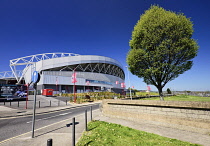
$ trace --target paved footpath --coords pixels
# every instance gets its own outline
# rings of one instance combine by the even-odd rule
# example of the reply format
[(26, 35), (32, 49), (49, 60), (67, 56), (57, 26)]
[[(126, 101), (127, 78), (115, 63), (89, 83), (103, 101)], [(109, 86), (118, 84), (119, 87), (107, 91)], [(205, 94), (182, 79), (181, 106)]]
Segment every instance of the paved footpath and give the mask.
[[(26, 133), (8, 140), (6, 141), (0, 142), (0, 145), (5, 146), (11, 146), (15, 145), (20, 146), (46, 146), (47, 144), (47, 140), (51, 138), (53, 139), (53, 145), (56, 146), (67, 146), (72, 145), (72, 127), (67, 127), (66, 124), (70, 124), (72, 121), (72, 119), (66, 119), (66, 120), (58, 122), (43, 128), (35, 130), (35, 138), (31, 138), (31, 132)], [(105, 121), (107, 122), (119, 124), (130, 127), (135, 129), (144, 131), (157, 134), (163, 136), (184, 141), (188, 141), (188, 142), (200, 144), (206, 146), (210, 146), (210, 135), (206, 135), (198, 133), (195, 133), (178, 129), (161, 126), (154, 123), (155, 124), (147, 124), (149, 123), (143, 121), (138, 123), (132, 121), (115, 118), (113, 118), (107, 117), (102, 114), (100, 110), (97, 110), (93, 111), (93, 119), (96, 120)], [(85, 128), (84, 119), (84, 114), (75, 117), (78, 124), (76, 126), (76, 141), (78, 141), (82, 134)], [(43, 112), (40, 110), (49, 111), (56, 110), (60, 110), (64, 108), (65, 107), (58, 107), (56, 108), (42, 108), (37, 110), (37, 112)], [(10, 109), (12, 111), (9, 113), (13, 113), (17, 112), (17, 109), (11, 109), (7, 107), (2, 108), (2, 106), (0, 106), (0, 111), (2, 114), (2, 109), (4, 109), (5, 116), (7, 110), (7, 113)], [(23, 113), (18, 113), (21, 114), (25, 114)], [(76, 106), (78, 105), (73, 105)], [(29, 111), (28, 114), (30, 113)]]

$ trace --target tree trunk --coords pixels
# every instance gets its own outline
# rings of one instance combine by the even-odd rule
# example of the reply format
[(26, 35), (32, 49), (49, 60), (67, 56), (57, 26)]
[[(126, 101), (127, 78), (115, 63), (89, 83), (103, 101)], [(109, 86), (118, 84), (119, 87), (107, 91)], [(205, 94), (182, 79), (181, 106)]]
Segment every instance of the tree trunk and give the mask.
[(162, 101), (164, 101), (163, 92), (162, 91), (162, 87), (161, 86), (156, 88), (158, 88), (158, 90), (161, 102)]

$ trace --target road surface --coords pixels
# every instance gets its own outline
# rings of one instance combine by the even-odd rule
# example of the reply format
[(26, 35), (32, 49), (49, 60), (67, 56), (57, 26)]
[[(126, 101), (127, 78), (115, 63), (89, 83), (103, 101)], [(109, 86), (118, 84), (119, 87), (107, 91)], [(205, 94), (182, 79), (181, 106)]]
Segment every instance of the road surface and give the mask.
[[(20, 117), (4, 119), (0, 119), (0, 142), (7, 139), (20, 135), (24, 133), (32, 131), (32, 116), (27, 116), (23, 117)], [(54, 123), (67, 119), (72, 118), (76, 116), (84, 113), (86, 109), (90, 112), (90, 107), (91, 105), (93, 110), (99, 109), (99, 103), (97, 104), (84, 106), (71, 108), (72, 109), (68, 109), (61, 111), (57, 111), (50, 113), (38, 115), (36, 115), (35, 128), (35, 130)], [(90, 118), (90, 114), (88, 112), (88, 118)], [(68, 122), (71, 123), (71, 121)]]

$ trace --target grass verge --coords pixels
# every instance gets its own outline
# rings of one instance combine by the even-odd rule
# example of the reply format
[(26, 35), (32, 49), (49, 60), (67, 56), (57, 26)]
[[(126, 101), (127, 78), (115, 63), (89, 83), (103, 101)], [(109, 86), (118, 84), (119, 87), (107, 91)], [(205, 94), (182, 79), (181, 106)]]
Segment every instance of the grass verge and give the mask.
[(96, 146), (152, 146), (156, 145), (167, 146), (199, 146), (196, 144), (192, 144), (188, 142), (184, 142), (179, 140), (163, 137), (158, 135), (137, 130), (127, 127), (116, 124), (104, 122), (102, 121), (91, 121), (93, 122), (89, 122), (88, 127), (89, 131), (85, 131), (80, 139), (77, 144), (77, 146), (89, 146), (87, 145)]
[[(210, 97), (202, 97), (198, 96), (184, 95), (176, 95), (178, 96), (174, 96), (164, 97), (165, 102), (166, 101), (199, 101), (206, 102), (210, 102)], [(151, 97), (153, 98), (149, 98), (139, 99), (142, 100), (160, 100), (160, 98), (158, 97)]]

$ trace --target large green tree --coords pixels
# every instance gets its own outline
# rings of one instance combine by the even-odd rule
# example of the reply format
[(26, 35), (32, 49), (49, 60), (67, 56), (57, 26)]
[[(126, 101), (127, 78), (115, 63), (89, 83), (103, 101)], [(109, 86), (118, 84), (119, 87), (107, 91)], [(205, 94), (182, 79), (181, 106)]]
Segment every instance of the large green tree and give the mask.
[(181, 74), (188, 70), (192, 67), (193, 63), (192, 59), (197, 55), (198, 47), (197, 42), (192, 38), (193, 30), (193, 25), (189, 18), (187, 18), (181, 13), (175, 13), (171, 11), (167, 11), (163, 8), (155, 5), (153, 5), (140, 16), (140, 20), (136, 24), (132, 33), (132, 38), (129, 43), (130, 45), (130, 49), (127, 55), (127, 63), (132, 74), (136, 75), (141, 78), (143, 78), (145, 83), (153, 85), (157, 87), (161, 100), (164, 100), (162, 96), (162, 88), (170, 81), (176, 78)]

